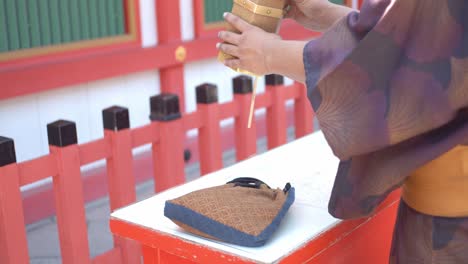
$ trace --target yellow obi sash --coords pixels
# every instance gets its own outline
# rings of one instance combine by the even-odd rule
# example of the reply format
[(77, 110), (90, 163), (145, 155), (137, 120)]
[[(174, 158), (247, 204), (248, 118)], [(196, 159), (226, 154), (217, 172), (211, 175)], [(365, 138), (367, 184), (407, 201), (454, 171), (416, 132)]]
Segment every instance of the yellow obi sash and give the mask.
[(450, 217), (468, 217), (468, 146), (458, 146), (436, 159), (416, 170), (405, 182), (402, 189), (402, 198), (409, 206), (419, 212), (433, 216)]

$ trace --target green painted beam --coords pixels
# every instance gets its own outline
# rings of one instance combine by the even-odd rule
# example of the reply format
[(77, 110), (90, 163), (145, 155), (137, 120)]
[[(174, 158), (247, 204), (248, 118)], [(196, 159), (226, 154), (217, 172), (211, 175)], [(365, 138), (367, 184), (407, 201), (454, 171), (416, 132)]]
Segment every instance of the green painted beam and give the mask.
[(205, 18), (204, 19), (205, 23), (211, 23), (222, 22), (223, 20), (222, 14), (225, 12), (230, 11), (232, 7), (232, 0), (205, 0), (204, 10), (205, 14)]
[[(71, 27), (71, 39), (73, 42), (77, 41), (82, 40), (80, 27), (81, 27), (80, 23), (83, 19), (84, 18), (80, 18), (78, 0), (69, 0), (69, 8)], [(101, 1), (103, 0), (98, 0)]]
[(125, 9), (123, 0), (0, 0), (0, 52), (5, 52), (36, 47), (55, 45), (79, 41), (119, 35), (125, 34)]
[(32, 47), (36, 47), (41, 46), (41, 36), (40, 23), (39, 14), (38, 1), (36, 0), (28, 0), (27, 4), (28, 10), (27, 16), (29, 17), (29, 21), (30, 25), (29, 30), (29, 34), (31, 38), (31, 45)]
[(90, 39), (91, 35), (90, 30), (90, 22), (88, 1), (86, 0), (80, 0), (79, 3), (79, 14), (81, 25), (80, 30), (81, 28), (81, 38), (82, 40), (86, 40)]
[(62, 43), (61, 21), (61, 15), (59, 9), (59, 1), (64, 1), (62, 0), (49, 0), (50, 21), (51, 25), (51, 34), (52, 44), (58, 44)]
[(29, 31), (29, 23), (27, 14), (27, 9), (26, 0), (16, 0), (17, 6), (17, 10), (18, 26), (19, 30), (18, 30), (20, 42), (20, 48), (22, 49), (31, 47), (31, 41)]
[(116, 11), (115, 1), (113, 0), (106, 0), (107, 8), (107, 20), (109, 32), (110, 37), (111, 36), (113, 36), (117, 34), (117, 28)]
[(70, 12), (69, 13), (70, 7), (69, 0), (59, 0), (60, 21), (60, 25), (62, 38), (62, 43), (66, 43), (71, 41), (72, 39), (71, 25)]
[(125, 34), (125, 22), (124, 3), (122, 0), (112, 0), (115, 2), (116, 10), (115, 16), (116, 18), (116, 32), (118, 35)]
[(20, 48), (20, 42), (19, 31), (16, 7), (15, 0), (6, 0), (5, 8), (6, 12), (7, 27), (9, 47), (9, 50), (16, 50)]
[(6, 12), (6, 5), (5, 0), (0, 0), (0, 52), (4, 52), (9, 50), (8, 43), (7, 21)]
[(93, 0), (88, 0), (89, 15), (90, 31), (90, 35), (91, 39), (94, 39), (99, 37), (100, 36), (99, 29), (98, 10), (98, 5), (97, 1)]
[(99, 37), (104, 37), (109, 36), (108, 16), (107, 9), (106, 0), (102, 0), (98, 1), (98, 19), (99, 33)]

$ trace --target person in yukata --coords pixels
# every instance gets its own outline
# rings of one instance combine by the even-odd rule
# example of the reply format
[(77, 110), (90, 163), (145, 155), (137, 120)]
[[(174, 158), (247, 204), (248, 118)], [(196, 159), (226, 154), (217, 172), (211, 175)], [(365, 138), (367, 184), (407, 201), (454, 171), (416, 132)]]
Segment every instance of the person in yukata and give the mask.
[(219, 49), (238, 58), (225, 61), (226, 66), (240, 68), (259, 75), (280, 74), (306, 84), (308, 96), (328, 143), (340, 161), (329, 205), (329, 212), (337, 218), (348, 219), (368, 216), (394, 190), (402, 186), (402, 197), (395, 226), (389, 263), (429, 263), (468, 263), (468, 145), (468, 104), (468, 0), (365, 0), (360, 11), (333, 4), (325, 0), (291, 0), (287, 17), (294, 19), (308, 29), (323, 32), (322, 36), (309, 41), (287, 41), (251, 25), (229, 13), (225, 14), (225, 20), (239, 30), (240, 34), (223, 31), (218, 34), (223, 44), (216, 45)]

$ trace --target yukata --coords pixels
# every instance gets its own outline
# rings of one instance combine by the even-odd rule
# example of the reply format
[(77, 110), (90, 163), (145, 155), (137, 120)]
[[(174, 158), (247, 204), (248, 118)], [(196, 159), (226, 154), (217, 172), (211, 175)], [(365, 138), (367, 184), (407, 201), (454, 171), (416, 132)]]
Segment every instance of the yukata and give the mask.
[[(311, 40), (304, 48), (304, 60), (308, 98), (316, 114), (328, 144), (340, 161), (329, 204), (329, 212), (337, 218), (348, 219), (369, 216), (391, 191), (404, 186), (414, 172), (449, 152), (468, 144), (468, 0), (365, 0), (360, 12), (352, 12), (336, 23), (319, 38)], [(468, 263), (468, 214), (452, 217), (428, 214), (415, 209), (402, 199), (398, 210), (389, 262), (397, 264)], [(442, 172), (440, 176), (441, 183), (451, 180), (453, 175), (446, 175)], [(468, 166), (464, 166), (465, 174), (468, 176)], [(458, 178), (466, 184), (467, 178)]]

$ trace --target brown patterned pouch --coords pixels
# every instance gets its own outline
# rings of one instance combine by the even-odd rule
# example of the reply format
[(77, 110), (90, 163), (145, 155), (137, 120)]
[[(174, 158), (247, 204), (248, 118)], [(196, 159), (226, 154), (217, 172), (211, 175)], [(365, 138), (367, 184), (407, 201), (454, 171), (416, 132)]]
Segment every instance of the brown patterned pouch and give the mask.
[(295, 199), (295, 191), (288, 182), (283, 190), (279, 189), (273, 189), (260, 180), (252, 178), (237, 178), (223, 185), (195, 191), (175, 199), (166, 201), (164, 214), (175, 223), (189, 232), (201, 236), (243, 246), (256, 247), (264, 245), (277, 229)]

